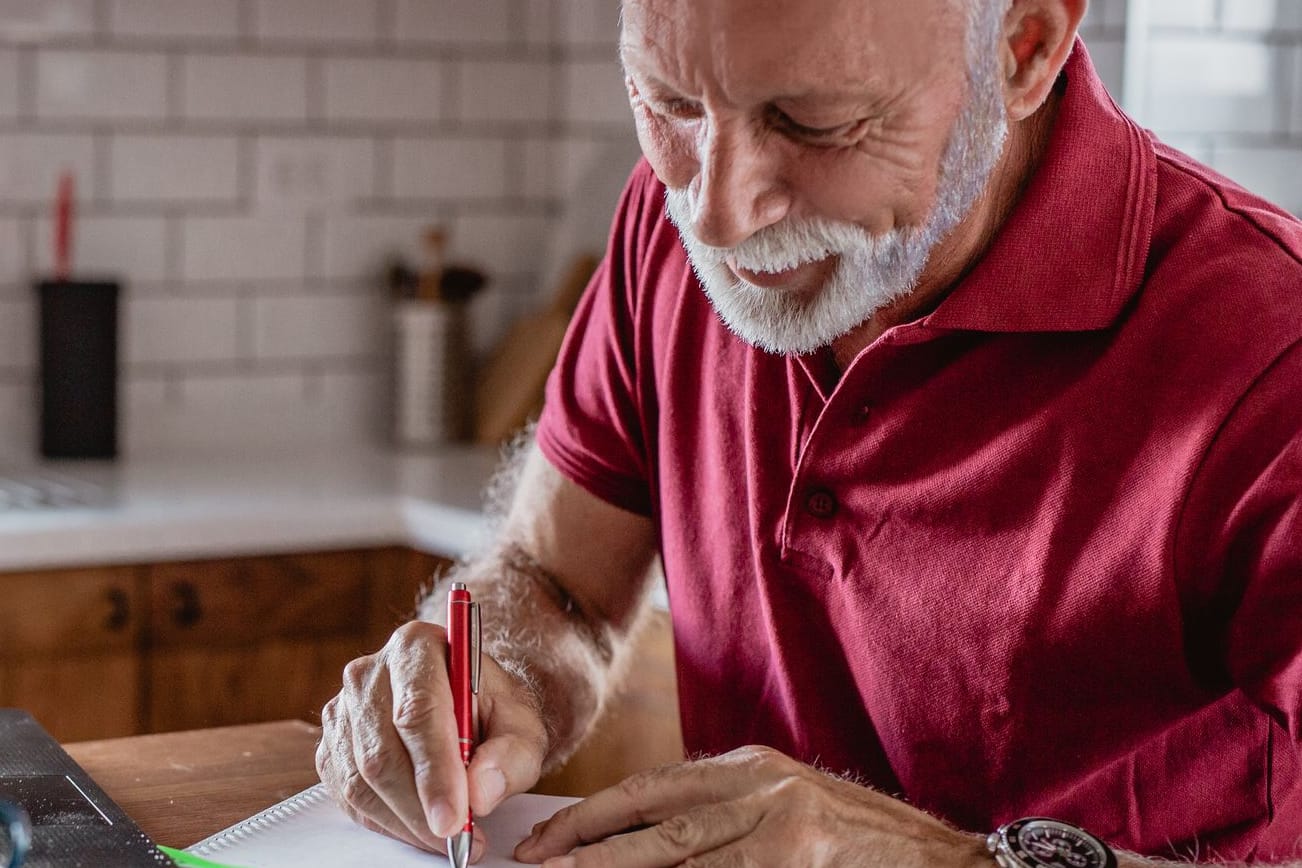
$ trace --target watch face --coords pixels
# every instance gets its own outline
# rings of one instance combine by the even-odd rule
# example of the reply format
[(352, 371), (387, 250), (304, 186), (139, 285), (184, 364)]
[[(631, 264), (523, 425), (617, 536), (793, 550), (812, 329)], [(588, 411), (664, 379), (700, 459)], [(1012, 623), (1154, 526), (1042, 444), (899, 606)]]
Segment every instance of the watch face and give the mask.
[(1075, 826), (1050, 819), (1032, 818), (1015, 822), (1007, 828), (1007, 841), (1012, 852), (1026, 864), (1040, 868), (1102, 868), (1115, 864), (1108, 849), (1097, 839)]

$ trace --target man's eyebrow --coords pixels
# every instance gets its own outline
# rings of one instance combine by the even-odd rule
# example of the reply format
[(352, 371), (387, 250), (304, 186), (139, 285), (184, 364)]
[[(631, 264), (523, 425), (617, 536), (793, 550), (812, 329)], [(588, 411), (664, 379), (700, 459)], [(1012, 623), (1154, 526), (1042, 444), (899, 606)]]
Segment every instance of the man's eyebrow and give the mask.
[(620, 55), (624, 70), (626, 74), (635, 74), (647, 84), (657, 89), (678, 94), (684, 90), (646, 71), (635, 63), (630, 63), (624, 51), (621, 49)]

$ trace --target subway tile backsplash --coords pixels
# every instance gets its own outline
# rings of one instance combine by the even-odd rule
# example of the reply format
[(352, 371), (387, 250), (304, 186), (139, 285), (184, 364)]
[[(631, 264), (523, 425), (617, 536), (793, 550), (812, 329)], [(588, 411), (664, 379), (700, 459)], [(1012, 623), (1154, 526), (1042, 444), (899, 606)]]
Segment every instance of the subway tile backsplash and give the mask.
[[(35, 439), (35, 305), (30, 283), (51, 269), (50, 205), (61, 170), (77, 174), (77, 271), (123, 278), (123, 436), (128, 455), (381, 440), (387, 419), (389, 318), (380, 273), (394, 252), (419, 259), (424, 228), (436, 223), (450, 230), (449, 256), (490, 272), (490, 289), (471, 307), (477, 348), (482, 352), (515, 316), (540, 305), (576, 248), (600, 246), (619, 185), (637, 155), (615, 50), (618, 0), (0, 0), (0, 458), (31, 456)], [(1147, 122), (1288, 207), (1302, 207), (1297, 166), (1302, 124), (1302, 0), (1153, 0), (1158, 54), (1179, 57), (1185, 70), (1225, 60), (1258, 79), (1227, 81), (1222, 91), (1194, 93), (1154, 63), (1149, 80), (1162, 113)], [(1083, 32), (1106, 82), (1121, 97), (1126, 0), (1092, 0)]]
[[(564, 0), (0, 0), (0, 458), (30, 456), (34, 449), (35, 307), (31, 284), (51, 268), (50, 206), (61, 171), (74, 172), (78, 190), (75, 260), (78, 274), (119, 275), (126, 287), (122, 300), (123, 435), (126, 453), (207, 451), (260, 445), (345, 442), (382, 437), (387, 403), (389, 321), (382, 269), (396, 252), (419, 261), (424, 230), (435, 223), (450, 230), (449, 257), (489, 272), (490, 287), (472, 307), (475, 345), (481, 353), (516, 315), (530, 311), (552, 289), (546, 282), (572, 250), (552, 247), (570, 189), (557, 180), (572, 152), (597, 153), (604, 142), (632, 142), (631, 125), (608, 96), (599, 116), (572, 121), (566, 109), (570, 65), (612, 62), (615, 18), (600, 39), (575, 43), (561, 35)], [(615, 190), (586, 207), (613, 208)]]

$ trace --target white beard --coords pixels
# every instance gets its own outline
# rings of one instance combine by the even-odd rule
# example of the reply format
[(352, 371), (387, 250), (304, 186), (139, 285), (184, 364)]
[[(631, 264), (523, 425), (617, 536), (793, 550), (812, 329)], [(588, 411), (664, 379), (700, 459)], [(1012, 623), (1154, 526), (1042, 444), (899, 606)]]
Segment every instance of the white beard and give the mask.
[[(967, 36), (969, 94), (963, 109), (953, 126), (940, 162), (937, 201), (920, 226), (895, 228), (876, 237), (854, 223), (816, 218), (788, 219), (761, 229), (733, 248), (717, 248), (701, 242), (690, 229), (697, 209), (691, 189), (666, 189), (667, 214), (678, 230), (695, 273), (720, 318), (738, 337), (765, 352), (803, 355), (828, 345), (891, 303), (909, 294), (916, 286), (934, 248), (968, 215), (983, 193), (1002, 151), (1007, 129), (995, 51), (1006, 3), (974, 3)], [(824, 286), (809, 295), (760, 287), (738, 278), (725, 263), (730, 256), (738, 268), (759, 273), (776, 273), (833, 256), (840, 257)]]

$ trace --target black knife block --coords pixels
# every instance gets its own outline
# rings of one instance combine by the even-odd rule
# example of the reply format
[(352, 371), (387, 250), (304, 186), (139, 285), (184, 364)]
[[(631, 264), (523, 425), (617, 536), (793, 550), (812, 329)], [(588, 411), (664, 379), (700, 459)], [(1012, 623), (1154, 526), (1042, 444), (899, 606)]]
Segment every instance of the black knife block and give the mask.
[(50, 281), (38, 283), (39, 305), (40, 452), (46, 458), (109, 459), (117, 456), (118, 362), (118, 284), (114, 282)]

